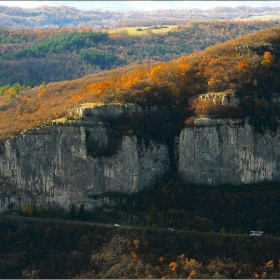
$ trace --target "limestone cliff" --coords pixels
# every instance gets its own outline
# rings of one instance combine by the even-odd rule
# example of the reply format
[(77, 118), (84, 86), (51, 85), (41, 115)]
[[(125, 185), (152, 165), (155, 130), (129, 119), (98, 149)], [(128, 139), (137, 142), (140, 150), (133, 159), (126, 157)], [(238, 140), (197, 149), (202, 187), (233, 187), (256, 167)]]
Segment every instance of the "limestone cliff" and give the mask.
[[(27, 202), (37, 207), (57, 204), (66, 208), (73, 203), (82, 203), (89, 207), (97, 204), (86, 195), (108, 192), (119, 192), (130, 193), (137, 192), (155, 183), (169, 168), (168, 150), (166, 146), (151, 141), (148, 145), (140, 141), (131, 133), (113, 138), (114, 127), (109, 127), (105, 114), (97, 114), (90, 116), (90, 110), (86, 110), (87, 118), (61, 123), (54, 121), (54, 125), (26, 131), (21, 136), (10, 139), (1, 146), (0, 159), (1, 191), (0, 207), (2, 211), (9, 206), (17, 208), (25, 208)], [(96, 109), (105, 112), (115, 112), (110, 115), (111, 119), (124, 112), (131, 113), (143, 110), (138, 106), (106, 105)], [(109, 156), (103, 151), (114, 149), (114, 154)], [(91, 151), (99, 152), (98, 157)], [(117, 147), (109, 147), (117, 142)], [(110, 141), (112, 136), (114, 141)]]
[(179, 160), (178, 169), (180, 173), (187, 181), (199, 184), (221, 184), (225, 183), (236, 184), (259, 182), (266, 180), (273, 181), (280, 181), (280, 132), (274, 133), (267, 131), (263, 134), (256, 133), (252, 127), (246, 122), (236, 121), (226, 119), (218, 120), (204, 119), (196, 120), (195, 126), (183, 129), (180, 136), (178, 147)]
[[(155, 184), (174, 165), (185, 180), (198, 184), (209, 184), (213, 185), (226, 183), (237, 184), (259, 182), (266, 180), (275, 181), (280, 181), (280, 131), (273, 133), (268, 130), (261, 134), (254, 131), (247, 121), (201, 117), (194, 119), (191, 125), (181, 131), (179, 139), (177, 137), (167, 145), (164, 141), (156, 141), (149, 137), (144, 139), (141, 135), (132, 130), (119, 131), (118, 127), (114, 126), (114, 120), (122, 114), (146, 114), (158, 108), (145, 109), (132, 104), (107, 104), (100, 105), (87, 104), (72, 111), (70, 120), (54, 120), (51, 125), (23, 132), (21, 136), (13, 137), (0, 145), (0, 212), (12, 207), (24, 210), (27, 203), (37, 207), (47, 207), (51, 205), (59, 205), (67, 209), (72, 204), (83, 204), (87, 207), (94, 207), (101, 204), (102, 200), (93, 200), (87, 196), (107, 192), (121, 192), (129, 194), (140, 191)], [(201, 104), (200, 100), (207, 100), (208, 107), (235, 106), (239, 103), (234, 93), (217, 93), (200, 96), (192, 101)], [(163, 136), (159, 135), (158, 140)]]

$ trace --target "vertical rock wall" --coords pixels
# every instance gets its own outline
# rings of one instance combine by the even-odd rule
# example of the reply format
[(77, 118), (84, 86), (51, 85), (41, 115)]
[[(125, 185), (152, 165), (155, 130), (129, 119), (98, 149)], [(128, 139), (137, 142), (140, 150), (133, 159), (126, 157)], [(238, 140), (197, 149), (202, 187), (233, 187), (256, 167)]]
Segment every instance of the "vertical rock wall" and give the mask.
[(90, 194), (99, 194), (105, 192), (123, 192), (128, 194), (139, 191), (154, 184), (169, 168), (168, 150), (166, 146), (151, 142), (146, 146), (138, 141), (134, 135), (125, 135), (121, 138), (115, 154), (108, 156), (100, 156), (94, 157), (88, 154), (88, 145), (87, 140), (90, 136), (94, 139), (96, 147), (108, 148), (108, 140), (107, 129), (102, 122), (97, 122), (84, 124), (79, 122), (69, 123), (31, 130), (19, 137), (15, 137), (7, 141), (1, 146), (0, 159), (0, 178), (1, 182), (0, 203), (0, 211), (12, 204), (20, 208), (24, 208), (27, 202), (37, 207), (56, 204), (66, 208), (73, 203), (83, 203), (87, 206), (95, 206), (95, 202), (86, 196)]
[(212, 121), (204, 121), (200, 126), (198, 122), (195, 127), (186, 128), (182, 130), (179, 141), (178, 149), (179, 157), (179, 171), (185, 180), (199, 184), (209, 184), (213, 185), (226, 183), (237, 184), (259, 182), (266, 180), (275, 181), (280, 181), (280, 138), (279, 133), (274, 134), (269, 131), (263, 134), (257, 134), (247, 122), (243, 124), (241, 121), (221, 120)]
[[(131, 131), (123, 132), (117, 130), (108, 119), (114, 119), (123, 112), (127, 114), (140, 113), (146, 113), (139, 106), (123, 105), (106, 105), (95, 108), (84, 106), (83, 109), (73, 113), (78, 119), (59, 124), (55, 122), (50, 126), (26, 131), (20, 136), (12, 138), (0, 145), (0, 212), (12, 207), (24, 210), (27, 203), (37, 207), (46, 207), (50, 205), (58, 205), (67, 209), (72, 204), (83, 204), (87, 207), (94, 207), (102, 203), (87, 197), (108, 192), (120, 192), (129, 194), (140, 191), (156, 183), (166, 172), (170, 171), (170, 147), (153, 141), (145, 143)], [(173, 151), (178, 171), (185, 180), (198, 184), (207, 184), (214, 185), (226, 183), (237, 184), (259, 182), (266, 180), (273, 181), (280, 181), (280, 135), (279, 131), (275, 134), (269, 131), (259, 135), (247, 122), (226, 119), (197, 118), (192, 126), (182, 130), (179, 139), (175, 139), (176, 146)]]

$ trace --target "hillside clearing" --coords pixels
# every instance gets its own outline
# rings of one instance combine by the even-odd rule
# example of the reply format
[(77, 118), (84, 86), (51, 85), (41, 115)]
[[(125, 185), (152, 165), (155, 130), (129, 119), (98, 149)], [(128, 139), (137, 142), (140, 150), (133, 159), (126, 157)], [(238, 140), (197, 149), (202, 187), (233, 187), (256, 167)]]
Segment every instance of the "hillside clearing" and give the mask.
[[(147, 35), (149, 31), (156, 34), (162, 33), (166, 33), (177, 27), (177, 25), (165, 25), (167, 26), (158, 27), (150, 26), (152, 27), (142, 26), (130, 27), (114, 29), (109, 31), (109, 33), (118, 33), (125, 32), (127, 31), (129, 35)], [(140, 30), (141, 29), (143, 30)], [(139, 30), (141, 31), (138, 31)]]

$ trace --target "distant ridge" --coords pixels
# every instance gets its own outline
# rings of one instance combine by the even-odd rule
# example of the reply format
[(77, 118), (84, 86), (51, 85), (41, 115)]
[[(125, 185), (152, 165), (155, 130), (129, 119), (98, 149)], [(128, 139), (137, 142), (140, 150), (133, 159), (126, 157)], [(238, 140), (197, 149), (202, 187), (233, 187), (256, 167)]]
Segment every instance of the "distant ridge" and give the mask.
[(218, 7), (207, 10), (197, 9), (198, 8), (188, 9), (164, 9), (159, 5), (159, 10), (143, 11), (128, 10), (124, 11), (110, 10), (108, 4), (108, 10), (100, 9), (82, 10), (68, 6), (61, 6), (57, 7), (51, 6), (42, 6), (35, 8), (30, 8), (12, 7), (0, 5), (0, 27), (19, 28), (30, 28), (59, 27), (69, 27), (81, 25), (85, 25), (91, 27), (97, 27), (132, 26), (141, 23), (146, 24), (151, 21), (157, 21), (163, 24), (181, 24), (186, 23), (190, 20), (230, 20), (249, 19), (252, 17), (258, 17), (267, 20), (271, 17), (280, 16), (280, 7), (252, 7), (242, 6), (234, 8), (230, 7)]

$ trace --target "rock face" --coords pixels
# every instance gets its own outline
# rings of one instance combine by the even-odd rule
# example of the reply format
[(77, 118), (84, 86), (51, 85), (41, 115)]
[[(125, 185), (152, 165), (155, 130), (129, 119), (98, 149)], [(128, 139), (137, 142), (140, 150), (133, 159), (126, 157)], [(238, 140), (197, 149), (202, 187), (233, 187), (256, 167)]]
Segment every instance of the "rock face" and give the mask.
[[(114, 138), (118, 143), (114, 153), (108, 157), (104, 151), (111, 149), (110, 145), (115, 142), (110, 140), (110, 136), (115, 128), (109, 127), (102, 115), (97, 119), (79, 120), (26, 131), (22, 136), (15, 137), (7, 141), (1, 146), (0, 157), (1, 192), (0, 197), (0, 211), (11, 207), (24, 209), (27, 203), (43, 207), (56, 204), (69, 209), (69, 205), (73, 203), (79, 204), (83, 203), (87, 207), (96, 206), (97, 202), (90, 199), (86, 195), (108, 192), (123, 192), (128, 194), (139, 191), (154, 184), (169, 168), (168, 148), (152, 141), (145, 145), (131, 133)], [(104, 152), (97, 156), (91, 151)]]
[(226, 92), (216, 92), (201, 94), (192, 98), (189, 99), (189, 104), (191, 105), (196, 102), (201, 101), (207, 102), (208, 104), (208, 106), (235, 106), (239, 104), (241, 102), (240, 101), (237, 95), (233, 91), (230, 91)]
[(279, 131), (275, 135), (268, 131), (263, 134), (257, 134), (247, 122), (243, 123), (241, 121), (221, 120), (210, 120), (204, 119), (201, 123), (197, 122), (195, 127), (186, 128), (182, 130), (178, 146), (179, 161), (178, 168), (180, 173), (187, 181), (199, 184), (209, 184), (213, 185), (226, 183), (235, 184), (259, 182), (266, 180), (273, 181), (280, 181), (280, 135)]
[(280, 45), (278, 44), (264, 44), (260, 45), (248, 45), (238, 46), (236, 47), (236, 51), (243, 52), (254, 51), (258, 53), (264, 53), (265, 51), (269, 51), (275, 53), (279, 53), (280, 51)]
[[(0, 212), (12, 208), (25, 210), (28, 203), (37, 208), (58, 205), (68, 209), (71, 204), (83, 204), (89, 208), (101, 205), (102, 201), (90, 199), (89, 195), (97, 195), (106, 192), (120, 192), (129, 194), (140, 191), (156, 183), (165, 173), (169, 171), (174, 159), (178, 171), (186, 181), (195, 183), (200, 185), (207, 184), (213, 185), (226, 183), (237, 184), (267, 181), (280, 181), (280, 131), (274, 134), (267, 130), (264, 134), (258, 134), (248, 123), (238, 120), (207, 118), (198, 118), (194, 120), (191, 126), (183, 129), (179, 138), (175, 138), (172, 148), (152, 140), (145, 141), (131, 130), (119, 131), (114, 125), (114, 120), (121, 114), (144, 114), (157, 108), (144, 109), (132, 104), (107, 104), (100, 106), (85, 105), (72, 112), (73, 119), (62, 123), (58, 120), (54, 121), (52, 125), (26, 131), (20, 136), (12, 138), (0, 145)], [(234, 95), (218, 94), (198, 97), (210, 100), (211, 105), (217, 101), (221, 102), (221, 106), (227, 105), (236, 106), (237, 102)]]
[(193, 97), (189, 99), (189, 105), (194, 109), (196, 116), (203, 117), (213, 114), (214, 111), (219, 112), (222, 108), (227, 107), (235, 107), (240, 104), (240, 101), (237, 95), (232, 91), (226, 91), (224, 92), (214, 92), (202, 94)]
[(88, 117), (93, 118), (97, 118), (95, 117), (109, 119), (115, 118), (119, 115), (125, 113), (129, 114), (138, 113), (144, 113), (148, 111), (149, 110), (156, 110), (156, 107), (154, 107), (144, 110), (141, 107), (134, 104), (127, 103), (125, 104), (118, 103), (106, 104), (102, 104), (98, 105), (98, 102), (95, 106), (94, 103), (86, 103), (81, 105), (81, 107), (75, 109), (70, 112), (70, 117), (74, 117), (83, 118)]

